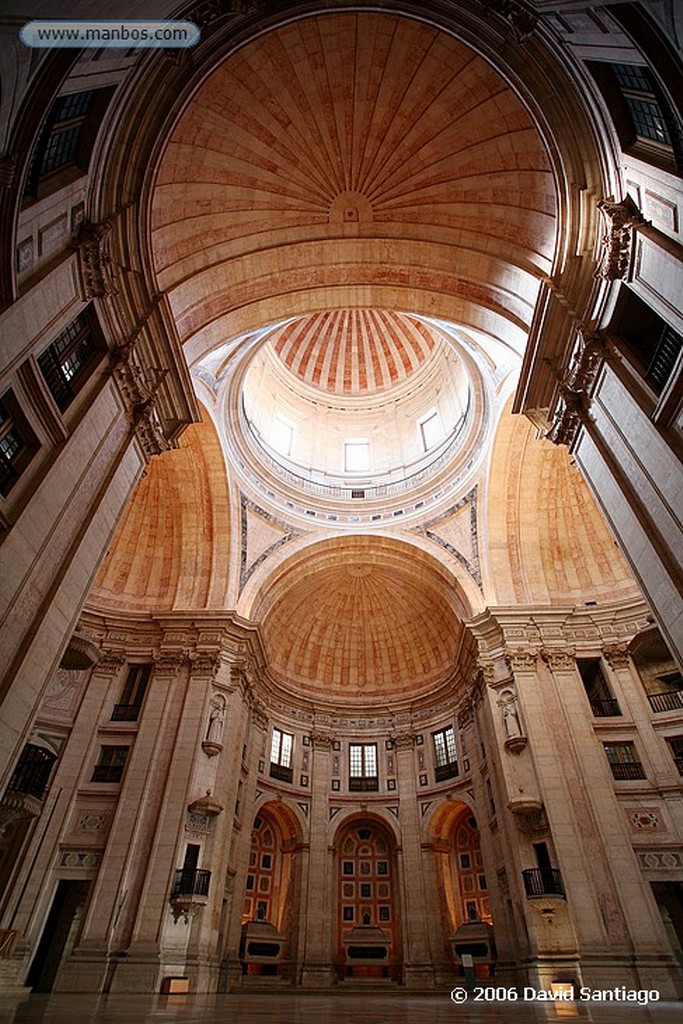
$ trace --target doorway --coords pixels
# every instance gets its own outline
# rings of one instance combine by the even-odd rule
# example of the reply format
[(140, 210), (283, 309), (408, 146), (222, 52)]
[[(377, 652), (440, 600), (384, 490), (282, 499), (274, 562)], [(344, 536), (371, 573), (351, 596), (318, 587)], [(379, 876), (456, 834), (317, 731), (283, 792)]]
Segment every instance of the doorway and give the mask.
[(59, 969), (71, 953), (77, 941), (91, 885), (90, 881), (68, 881), (60, 880), (45, 925), (45, 926), (25, 983), (37, 992), (52, 992)]

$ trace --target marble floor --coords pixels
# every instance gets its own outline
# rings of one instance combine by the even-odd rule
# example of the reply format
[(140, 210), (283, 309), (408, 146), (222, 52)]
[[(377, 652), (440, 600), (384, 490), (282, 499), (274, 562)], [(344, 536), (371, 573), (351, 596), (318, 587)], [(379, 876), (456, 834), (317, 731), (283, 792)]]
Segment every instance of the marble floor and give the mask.
[(387, 994), (364, 993), (286, 994), (272, 992), (261, 994), (158, 996), (32, 995), (18, 1002), (0, 995), (0, 1021), (4, 1024), (175, 1024), (311, 1024), (458, 1024), (462, 1022), (524, 1024), (528, 1022), (564, 1020), (591, 1021), (597, 1024), (675, 1024), (683, 1019), (683, 1003), (651, 1003), (647, 1006), (619, 1003), (597, 1005), (575, 1004), (560, 1005), (531, 1002), (472, 1003), (471, 998), (457, 1006), (446, 993), (422, 995), (394, 992)]

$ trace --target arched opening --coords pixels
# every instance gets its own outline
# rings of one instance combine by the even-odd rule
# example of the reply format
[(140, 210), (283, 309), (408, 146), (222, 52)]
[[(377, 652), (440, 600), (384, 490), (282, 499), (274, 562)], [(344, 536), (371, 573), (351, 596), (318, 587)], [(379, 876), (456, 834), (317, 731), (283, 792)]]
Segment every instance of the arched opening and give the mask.
[(401, 961), (396, 870), (396, 843), (388, 828), (375, 819), (358, 818), (342, 826), (335, 844), (337, 865), (336, 876), (337, 936), (335, 956), (337, 978), (401, 978)]
[(265, 805), (256, 815), (252, 832), (242, 914), (242, 936), (240, 946), (240, 958), (244, 976), (256, 976), (288, 975), (295, 949), (298, 920), (298, 866), (296, 857), (298, 828), (292, 814), (287, 809)]

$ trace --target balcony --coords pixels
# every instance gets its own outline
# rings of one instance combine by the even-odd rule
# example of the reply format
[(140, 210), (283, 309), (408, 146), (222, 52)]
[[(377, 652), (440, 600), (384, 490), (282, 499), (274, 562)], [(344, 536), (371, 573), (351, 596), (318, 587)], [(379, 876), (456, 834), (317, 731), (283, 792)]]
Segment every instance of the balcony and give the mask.
[(458, 766), (456, 762), (452, 762), (447, 764), (435, 767), (435, 781), (438, 783), (458, 776), (459, 772)]
[(171, 899), (186, 896), (192, 896), (207, 897), (211, 875), (210, 871), (205, 869), (189, 868), (176, 869)]
[(121, 721), (128, 722), (137, 721), (139, 717), (141, 708), (140, 704), (115, 704), (113, 710), (111, 717), (111, 721)]
[(292, 783), (293, 779), (293, 769), (271, 761), (269, 773), (272, 778), (288, 783)]
[(611, 698), (609, 699), (590, 699), (590, 706), (594, 717), (617, 717), (622, 715), (618, 703), (616, 699)]
[(564, 900), (566, 897), (559, 869), (547, 867), (522, 870), (522, 874), (526, 897), (531, 898), (556, 897)]
[(351, 776), (349, 780), (349, 790), (352, 792), (374, 792), (379, 790), (379, 781), (377, 776)]
[(672, 690), (647, 695), (652, 711), (656, 713), (666, 712), (676, 710), (683, 710), (683, 691), (679, 690)]
[(646, 779), (646, 775), (642, 764), (638, 762), (630, 762), (618, 763), (612, 762), (610, 766), (614, 779), (622, 781), (627, 780)]

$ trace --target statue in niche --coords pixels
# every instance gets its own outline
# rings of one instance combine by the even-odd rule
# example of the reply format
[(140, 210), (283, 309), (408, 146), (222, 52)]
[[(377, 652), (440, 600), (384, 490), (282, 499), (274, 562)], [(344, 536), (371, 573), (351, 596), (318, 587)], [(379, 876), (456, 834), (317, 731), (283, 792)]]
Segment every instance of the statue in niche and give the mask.
[(503, 726), (505, 734), (505, 747), (515, 752), (523, 749), (527, 741), (521, 723), (516, 693), (513, 689), (509, 688), (502, 691), (498, 704), (501, 708), (502, 712)]
[(210, 703), (210, 708), (206, 731), (204, 740), (201, 747), (208, 756), (214, 756), (220, 752), (223, 748), (222, 740), (226, 713), (226, 705), (225, 698), (220, 694), (214, 694)]

